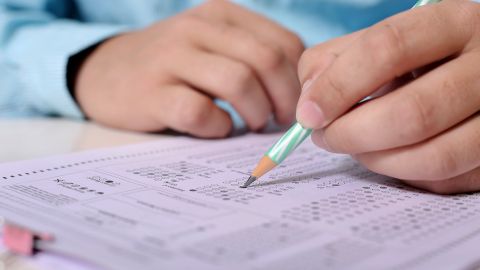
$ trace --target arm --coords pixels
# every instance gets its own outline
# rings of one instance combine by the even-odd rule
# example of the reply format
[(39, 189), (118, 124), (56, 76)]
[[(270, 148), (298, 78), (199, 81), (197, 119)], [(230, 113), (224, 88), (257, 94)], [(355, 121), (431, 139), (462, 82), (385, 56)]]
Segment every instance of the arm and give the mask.
[(0, 75), (0, 116), (51, 115), (58, 115), (76, 118), (81, 118), (82, 114), (69, 92), (67, 88), (66, 72), (69, 58), (85, 48), (119, 32), (126, 27), (115, 25), (81, 23), (74, 19), (74, 6), (65, 1), (60, 1), (48, 6), (55, 6), (55, 10), (51, 9), (46, 5), (36, 4), (18, 4), (0, 3)]

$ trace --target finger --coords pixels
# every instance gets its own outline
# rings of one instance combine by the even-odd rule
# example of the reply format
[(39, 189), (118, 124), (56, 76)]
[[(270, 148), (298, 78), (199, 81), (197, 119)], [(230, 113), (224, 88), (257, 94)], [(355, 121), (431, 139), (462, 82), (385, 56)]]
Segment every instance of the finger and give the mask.
[(291, 64), (296, 67), (299, 58), (304, 49), (303, 43), (297, 35), (276, 23), (275, 22), (238, 5), (230, 1), (209, 1), (198, 13), (199, 15), (209, 18), (215, 18), (218, 20), (226, 21), (233, 25), (238, 26), (254, 34), (258, 37), (264, 39), (267, 43), (278, 46), (286, 55)]
[(311, 80), (315, 79), (334, 62), (337, 57), (343, 52), (358, 38), (365, 32), (363, 31), (359, 31), (343, 36), (339, 37), (317, 45), (304, 51), (300, 58), (298, 65), (298, 75), (301, 85), (305, 84), (307, 80)]
[(480, 83), (480, 72), (476, 67), (480, 59), (480, 54), (472, 52), (461, 56), (393, 92), (372, 101), (351, 111), (339, 118), (321, 132), (317, 132), (313, 136), (314, 140), (328, 145), (329, 150), (333, 152), (348, 153), (352, 154), (385, 150), (413, 144), (423, 141), (452, 127), (477, 112), (480, 107), (480, 93), (479, 89)]
[(301, 96), (297, 110), (297, 118), (305, 127), (316, 128), (323, 128), (345, 112), (353, 105), (386, 83), (414, 69), (439, 60), (463, 50), (468, 43), (474, 29), (471, 22), (477, 20), (474, 8), (467, 9), (471, 5), (478, 5), (467, 1), (446, 1), (438, 4), (412, 10), (390, 18), (372, 27), (342, 54), (336, 60), (311, 86), (311, 91), (305, 91)]
[(232, 123), (228, 114), (215, 105), (213, 101), (207, 96), (202, 94), (196, 90), (183, 85), (176, 85), (172, 86), (168, 86), (163, 89), (156, 89), (145, 99), (146, 107), (150, 113), (149, 114), (151, 119), (155, 119), (159, 123), (177, 131), (184, 132), (195, 136), (207, 138), (218, 138), (227, 136), (232, 128)]
[(480, 167), (479, 167), (464, 174), (446, 180), (436, 181), (405, 181), (406, 183), (415, 187), (430, 191), (438, 194), (442, 194), (446, 195), (462, 193), (473, 192), (480, 191)]
[(285, 124), (290, 123), (294, 120), (296, 104), (298, 100), (300, 88), (295, 70), (282, 52), (269, 45), (249, 32), (237, 27), (218, 24), (214, 25), (207, 21), (197, 22), (197, 26), (203, 31), (196, 31), (192, 36), (194, 42), (203, 49), (210, 51), (213, 54), (219, 54), (235, 60), (244, 64), (252, 69), (264, 87), (267, 95), (272, 102), (276, 118), (280, 123)]
[(362, 154), (355, 155), (354, 157), (371, 170), (378, 173), (405, 180), (440, 180), (452, 178), (472, 170), (480, 166), (480, 125), (480, 114), (477, 114), (459, 125), (438, 136), (424, 142), (414, 145), (395, 149)]
[(228, 101), (244, 119), (248, 127), (253, 130), (257, 130), (265, 126), (272, 111), (272, 107), (264, 89), (256, 77), (253, 70), (248, 66), (240, 62), (219, 55), (207, 53), (196, 49), (184, 49), (178, 57), (171, 56), (177, 59), (177, 63), (171, 66), (171, 72), (180, 79), (212, 96)]

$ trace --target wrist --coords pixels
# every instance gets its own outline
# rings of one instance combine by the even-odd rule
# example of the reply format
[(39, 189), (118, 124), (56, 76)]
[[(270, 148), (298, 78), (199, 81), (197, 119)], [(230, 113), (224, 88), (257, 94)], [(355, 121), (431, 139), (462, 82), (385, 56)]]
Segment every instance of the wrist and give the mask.
[(79, 105), (76, 92), (76, 87), (78, 76), (83, 65), (89, 56), (97, 49), (99, 45), (106, 41), (104, 40), (91, 45), (77, 53), (69, 57), (67, 64), (66, 76), (66, 80), (67, 88), (73, 100)]

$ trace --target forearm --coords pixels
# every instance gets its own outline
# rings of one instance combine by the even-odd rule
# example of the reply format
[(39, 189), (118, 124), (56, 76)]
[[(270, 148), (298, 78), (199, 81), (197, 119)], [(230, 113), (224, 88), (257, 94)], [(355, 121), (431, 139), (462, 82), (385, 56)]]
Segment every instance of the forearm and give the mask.
[(0, 95), (0, 115), (58, 115), (77, 118), (84, 117), (69, 92), (67, 85), (67, 65), (71, 56), (104, 39), (126, 29), (126, 27), (115, 25), (87, 24), (68, 19), (61, 18), (41, 10), (10, 10), (6, 7), (2, 6), (0, 17), (0, 69), (4, 76), (0, 76), (0, 84), (2, 91)]

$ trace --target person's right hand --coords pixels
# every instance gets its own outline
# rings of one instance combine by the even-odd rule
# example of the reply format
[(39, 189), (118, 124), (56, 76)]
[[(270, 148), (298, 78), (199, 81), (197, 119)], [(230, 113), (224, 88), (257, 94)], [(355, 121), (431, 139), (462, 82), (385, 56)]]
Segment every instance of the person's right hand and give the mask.
[[(364, 30), (328, 42), (306, 51), (299, 64), (299, 77), (304, 86), (297, 110), (298, 121), (306, 128), (313, 128), (312, 139), (319, 146), (331, 152), (349, 154), (372, 171), (405, 181), (410, 184), (439, 194), (448, 194), (480, 191), (480, 70), (478, 66), (480, 59), (480, 4), (466, 0), (445, 0), (440, 3), (424, 6), (395, 15)], [(367, 96), (376, 97), (367, 102), (357, 104)]]
[(77, 76), (75, 84), (75, 94), (80, 106), (87, 117), (109, 126), (140, 131), (160, 131), (168, 128), (202, 137), (225, 137), (233, 126), (228, 114), (214, 104), (213, 98), (220, 98), (232, 104), (251, 130), (257, 130), (263, 127), (273, 113), (278, 123), (287, 124), (295, 119), (295, 108), (300, 92), (296, 71), (297, 62), (304, 49), (302, 42), (296, 35), (265, 18), (227, 1), (211, 1), (142, 30), (119, 35), (104, 42), (85, 60)]

